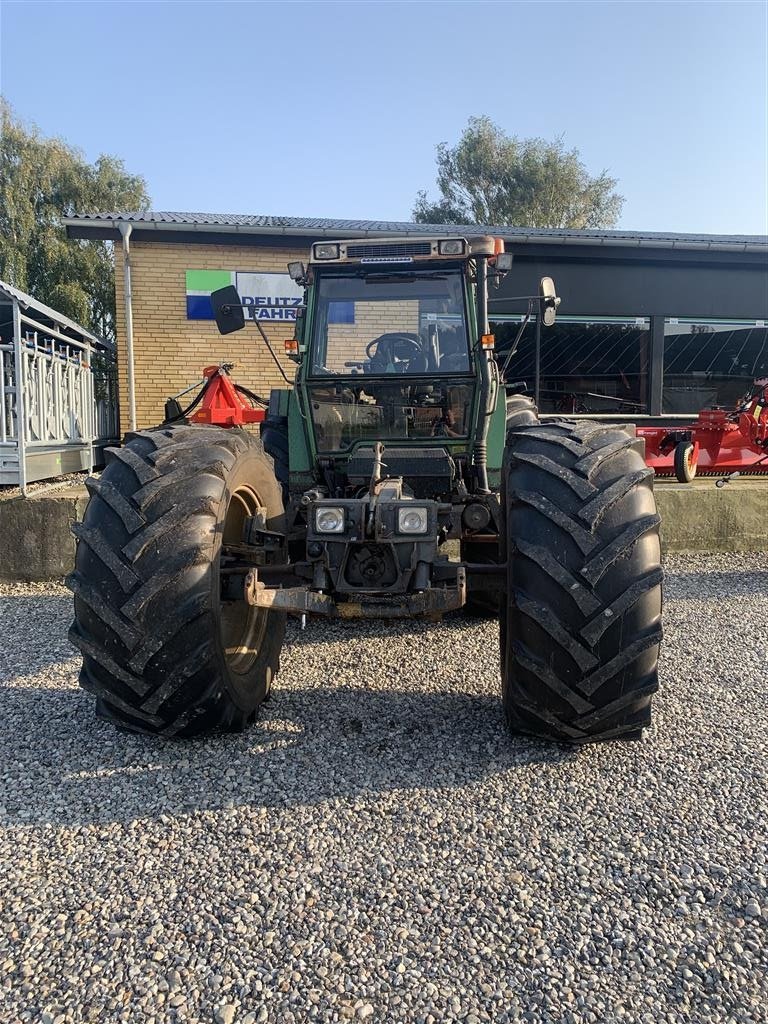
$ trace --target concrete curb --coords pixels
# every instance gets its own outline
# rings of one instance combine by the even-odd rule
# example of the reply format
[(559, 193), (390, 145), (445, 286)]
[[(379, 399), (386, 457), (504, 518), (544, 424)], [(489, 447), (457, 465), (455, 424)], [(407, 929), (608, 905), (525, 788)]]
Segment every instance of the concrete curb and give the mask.
[[(656, 485), (657, 502), (662, 519), (662, 551), (734, 552), (768, 551), (768, 479), (741, 479), (718, 490), (712, 477), (688, 485), (659, 480)], [(82, 518), (89, 497), (84, 487), (72, 487), (65, 491), (26, 498), (16, 497), (0, 501), (0, 580), (25, 582), (60, 579), (73, 569), (76, 541), (71, 533), (71, 525)]]
[(26, 498), (18, 497), (0, 501), (0, 579), (26, 582), (59, 579), (73, 570), (75, 556), (75, 539), (71, 532), (72, 524), (82, 519), (88, 500), (86, 489), (78, 487), (53, 495)]
[(713, 476), (686, 484), (658, 481), (654, 487), (661, 520), (662, 551), (735, 552), (768, 551), (768, 479), (754, 478), (742, 478), (717, 489)]

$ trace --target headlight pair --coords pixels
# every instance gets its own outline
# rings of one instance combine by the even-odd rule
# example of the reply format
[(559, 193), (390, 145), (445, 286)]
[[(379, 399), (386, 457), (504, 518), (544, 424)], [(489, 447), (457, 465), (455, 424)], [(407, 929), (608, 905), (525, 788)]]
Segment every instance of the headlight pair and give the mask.
[[(399, 534), (413, 535), (426, 534), (429, 522), (428, 511), (427, 507), (406, 505), (397, 509), (397, 530)], [(315, 509), (315, 529), (318, 534), (339, 534), (344, 532), (346, 524), (345, 510), (341, 507), (329, 506), (322, 506)]]

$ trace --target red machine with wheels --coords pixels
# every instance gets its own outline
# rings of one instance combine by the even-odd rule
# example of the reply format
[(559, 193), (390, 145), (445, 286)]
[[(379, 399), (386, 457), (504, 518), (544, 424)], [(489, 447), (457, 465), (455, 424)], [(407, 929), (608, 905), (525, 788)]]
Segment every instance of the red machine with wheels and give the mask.
[(768, 377), (754, 381), (752, 392), (732, 412), (720, 407), (701, 410), (695, 423), (685, 426), (639, 427), (636, 432), (646, 440), (646, 462), (660, 476), (675, 476), (682, 482), (689, 482), (698, 474), (728, 477), (733, 474), (753, 474), (768, 473)]

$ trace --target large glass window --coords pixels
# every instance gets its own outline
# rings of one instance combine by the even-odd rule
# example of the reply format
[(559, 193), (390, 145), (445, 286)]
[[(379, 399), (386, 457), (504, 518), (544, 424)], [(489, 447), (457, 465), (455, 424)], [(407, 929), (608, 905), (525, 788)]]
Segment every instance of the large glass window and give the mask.
[(754, 379), (768, 375), (768, 327), (762, 324), (713, 321), (669, 320), (665, 323), (663, 413), (690, 413), (715, 404), (732, 409), (750, 389)]
[(333, 385), (315, 384), (310, 387), (310, 404), (315, 436), (319, 451), (336, 451), (349, 448), (355, 441), (424, 438), (461, 438), (467, 436), (470, 421), (473, 392), (472, 385), (451, 383), (427, 384), (387, 381), (373, 378), (367, 381), (339, 383)]
[[(336, 375), (427, 375), (447, 373), (468, 373), (470, 365), (465, 317), (463, 275), (458, 271), (390, 271), (383, 273), (348, 273), (319, 277), (312, 343), (311, 371), (313, 376)], [(338, 315), (343, 308), (345, 317)]]
[[(648, 319), (584, 318), (558, 317), (556, 325), (541, 330), (540, 408), (542, 412), (572, 414), (642, 414), (647, 412), (650, 332)], [(524, 380), (533, 393), (535, 376), (535, 326), (532, 322), (527, 327), (507, 372), (507, 380)], [(494, 323), (499, 358), (502, 362), (519, 328), (519, 322)]]

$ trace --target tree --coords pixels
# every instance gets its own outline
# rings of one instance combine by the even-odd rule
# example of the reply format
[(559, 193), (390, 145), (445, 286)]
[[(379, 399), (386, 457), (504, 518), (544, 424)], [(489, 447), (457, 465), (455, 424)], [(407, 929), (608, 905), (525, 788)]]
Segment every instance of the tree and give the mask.
[(77, 214), (113, 210), (147, 210), (149, 201), (144, 178), (127, 172), (121, 159), (103, 154), (91, 165), (81, 152), (60, 140), (43, 138), (36, 128), (23, 125), (4, 100), (0, 99), (0, 277), (87, 327), (101, 337), (114, 337), (113, 243), (67, 239), (62, 219)]
[(425, 223), (480, 224), (573, 229), (613, 227), (623, 207), (623, 197), (615, 192), (617, 181), (605, 171), (594, 177), (589, 174), (576, 149), (567, 150), (561, 137), (551, 142), (540, 139), (521, 139), (508, 135), (487, 117), (471, 117), (456, 146), (437, 145), (437, 183), (441, 198), (432, 202), (424, 190), (418, 193), (413, 212), (414, 221)]

